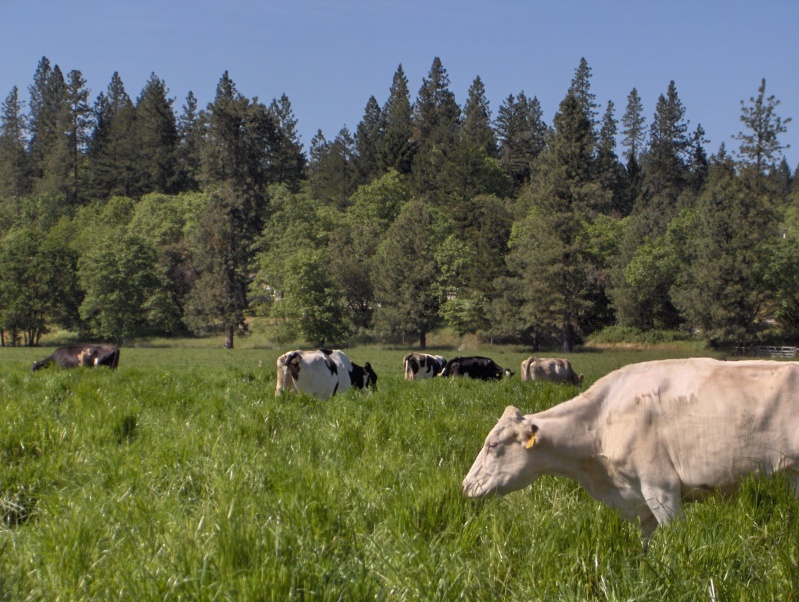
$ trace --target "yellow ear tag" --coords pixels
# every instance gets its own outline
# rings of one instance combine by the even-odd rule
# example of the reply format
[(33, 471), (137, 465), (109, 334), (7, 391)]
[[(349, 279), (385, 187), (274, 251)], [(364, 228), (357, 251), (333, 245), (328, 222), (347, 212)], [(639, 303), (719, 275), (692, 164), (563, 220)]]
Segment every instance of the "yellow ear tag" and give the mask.
[(533, 447), (536, 443), (536, 435), (532, 434), (525, 445), (526, 449), (529, 449)]

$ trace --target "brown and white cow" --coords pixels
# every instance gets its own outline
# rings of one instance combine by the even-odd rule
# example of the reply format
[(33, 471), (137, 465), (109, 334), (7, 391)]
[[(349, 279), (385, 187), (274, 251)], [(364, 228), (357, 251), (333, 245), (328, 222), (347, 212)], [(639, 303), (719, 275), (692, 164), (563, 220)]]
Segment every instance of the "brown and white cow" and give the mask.
[(530, 357), (522, 361), (520, 376), (522, 381), (527, 381), (544, 380), (559, 383), (565, 383), (579, 386), (583, 381), (585, 375), (578, 375), (574, 370), (569, 360), (561, 358), (542, 358)]
[(443, 370), (446, 364), (446, 359), (442, 356), (414, 352), (406, 355), (403, 359), (404, 371), (406, 381), (420, 380), (434, 377)]
[(276, 397), (285, 391), (304, 392), (326, 400), (337, 393), (343, 393), (352, 387), (359, 388), (376, 387), (377, 376), (368, 361), (363, 367), (353, 363), (342, 351), (322, 349), (311, 351), (291, 351), (280, 356), (276, 361), (277, 373)]
[(799, 480), (799, 362), (758, 361), (724, 361), (702, 358), (658, 361), (629, 365), (604, 377), (579, 396), (536, 414), (525, 415), (510, 405), (490, 433), (461, 486), (464, 496), (475, 498), (494, 493), (504, 494), (526, 487), (543, 475), (566, 476), (584, 487), (592, 497), (609, 505), (630, 521), (639, 519), (644, 537), (648, 539), (657, 527), (681, 515), (684, 501), (700, 501), (713, 491), (734, 492), (743, 476), (750, 473), (768, 475), (783, 470), (798, 492)]
[(61, 368), (88, 367), (105, 366), (115, 369), (118, 365), (120, 352), (118, 347), (113, 345), (101, 345), (87, 344), (85, 345), (68, 345), (57, 348), (52, 354), (40, 361), (34, 361), (32, 369), (35, 371), (54, 363)]

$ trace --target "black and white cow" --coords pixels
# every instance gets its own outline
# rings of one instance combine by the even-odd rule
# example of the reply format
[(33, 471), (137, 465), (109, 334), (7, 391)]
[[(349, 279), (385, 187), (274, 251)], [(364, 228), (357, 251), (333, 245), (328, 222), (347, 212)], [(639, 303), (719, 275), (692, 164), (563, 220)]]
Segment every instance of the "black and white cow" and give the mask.
[(113, 370), (118, 366), (120, 351), (117, 346), (87, 344), (85, 345), (69, 345), (60, 347), (47, 357), (40, 361), (34, 361), (32, 369), (36, 371), (53, 363), (61, 368), (108, 366)]
[(432, 355), (414, 352), (406, 355), (403, 360), (405, 376), (406, 381), (420, 380), (434, 377), (443, 370), (446, 364), (446, 359), (439, 355)]
[(362, 389), (367, 387), (376, 388), (377, 376), (368, 361), (363, 367), (355, 364), (340, 350), (321, 349), (312, 351), (291, 351), (280, 356), (276, 361), (277, 374), (276, 397), (285, 391), (304, 392), (322, 399), (326, 399), (337, 393), (343, 393), (352, 387)]
[(503, 378), (512, 376), (513, 372), (509, 369), (505, 369), (498, 365), (491, 358), (476, 356), (470, 357), (459, 357), (449, 360), (444, 368), (438, 375), (442, 377), (466, 376), (477, 379), (488, 380), (499, 380)]

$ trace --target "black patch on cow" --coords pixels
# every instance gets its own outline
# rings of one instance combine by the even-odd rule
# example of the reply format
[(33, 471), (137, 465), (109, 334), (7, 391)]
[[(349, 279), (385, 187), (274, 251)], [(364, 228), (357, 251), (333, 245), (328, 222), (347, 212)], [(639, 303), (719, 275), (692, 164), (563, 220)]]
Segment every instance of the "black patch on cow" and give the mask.
[(377, 375), (372, 368), (370, 363), (367, 361), (363, 367), (353, 363), (352, 366), (352, 370), (350, 373), (350, 381), (353, 387), (361, 389), (368, 387), (376, 390)]
[(470, 357), (459, 357), (449, 360), (443, 370), (441, 371), (440, 376), (466, 376), (477, 379), (486, 380), (501, 380), (505, 374), (505, 370), (490, 358), (478, 356), (472, 356)]

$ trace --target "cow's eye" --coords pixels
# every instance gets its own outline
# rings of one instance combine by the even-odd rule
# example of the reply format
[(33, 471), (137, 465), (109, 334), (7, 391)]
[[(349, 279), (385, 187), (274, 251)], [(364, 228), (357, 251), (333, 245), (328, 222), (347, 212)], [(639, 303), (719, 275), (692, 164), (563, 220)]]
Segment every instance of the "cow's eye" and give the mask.
[(494, 449), (498, 446), (499, 443), (495, 441), (491, 442), (487, 442), (486, 445), (487, 449), (490, 451)]

